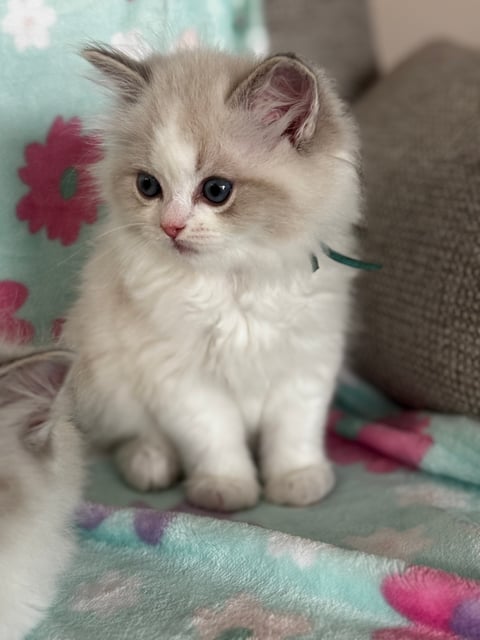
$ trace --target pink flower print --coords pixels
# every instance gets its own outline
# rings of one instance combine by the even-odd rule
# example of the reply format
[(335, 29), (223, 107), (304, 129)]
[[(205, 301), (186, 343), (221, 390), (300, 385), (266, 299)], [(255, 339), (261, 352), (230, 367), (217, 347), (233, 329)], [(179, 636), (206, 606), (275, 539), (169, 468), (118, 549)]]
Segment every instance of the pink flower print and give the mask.
[(328, 416), (327, 425), (326, 447), (329, 458), (336, 464), (344, 465), (348, 465), (362, 462), (367, 470), (373, 473), (389, 473), (401, 468), (401, 465), (394, 461), (384, 457), (375, 452), (370, 449), (358, 444), (354, 441), (340, 436), (335, 433), (336, 426), (343, 415), (341, 411), (333, 409)]
[[(440, 570), (419, 566), (411, 566), (402, 574), (389, 576), (383, 581), (382, 592), (388, 603), (401, 614), (411, 621), (413, 625), (404, 629), (404, 636), (391, 634), (400, 633), (400, 629), (386, 629), (377, 631), (373, 636), (375, 640), (388, 640), (402, 637), (407, 638), (433, 638), (446, 639), (464, 638), (470, 640), (478, 640), (480, 625), (480, 582), (466, 579)], [(428, 629), (430, 635), (425, 635)]]
[(395, 461), (382, 456), (369, 449), (350, 440), (343, 438), (332, 432), (327, 433), (326, 442), (328, 456), (334, 463), (342, 465), (348, 465), (362, 462), (367, 470), (373, 473), (392, 473), (403, 466)]
[(429, 449), (433, 444), (433, 440), (430, 435), (421, 433), (417, 431), (408, 431), (390, 427), (385, 421), (365, 425), (359, 432), (357, 438), (358, 441), (387, 456), (398, 460), (409, 466), (418, 467)]
[(17, 204), (17, 217), (23, 221), (28, 221), (29, 229), (32, 234), (36, 233), (45, 226), (49, 240), (59, 239), (64, 246), (71, 245), (77, 240), (82, 224), (93, 224), (97, 217), (97, 207), (93, 195), (92, 184), (87, 167), (101, 158), (97, 138), (93, 136), (82, 136), (81, 131), (81, 120), (75, 117), (66, 122), (59, 116), (54, 121), (48, 133), (45, 144), (34, 142), (28, 145), (25, 150), (26, 165), (18, 171), (21, 180), (30, 187), (30, 191)]
[(339, 464), (350, 464), (363, 461), (368, 470), (375, 473), (383, 473), (393, 471), (403, 466), (418, 467), (433, 443), (431, 436), (422, 432), (430, 423), (429, 417), (413, 412), (405, 412), (384, 418), (375, 422), (367, 423), (358, 430), (355, 440), (345, 439), (336, 435), (337, 425), (342, 416), (340, 412), (334, 410), (330, 415), (328, 427), (330, 432), (327, 438), (327, 446), (332, 460)]
[(8, 342), (23, 343), (29, 342), (33, 339), (35, 331), (33, 326), (29, 321), (15, 317), (15, 313), (23, 306), (29, 295), (28, 289), (24, 284), (17, 282), (8, 280), (0, 281), (0, 337)]

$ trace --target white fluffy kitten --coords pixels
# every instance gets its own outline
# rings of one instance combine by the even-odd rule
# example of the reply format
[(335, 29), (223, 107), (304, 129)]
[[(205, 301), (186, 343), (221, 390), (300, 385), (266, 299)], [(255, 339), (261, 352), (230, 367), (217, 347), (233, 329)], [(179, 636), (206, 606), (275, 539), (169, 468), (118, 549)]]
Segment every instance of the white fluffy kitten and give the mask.
[[(293, 55), (277, 55), (261, 61), (206, 50), (188, 51), (136, 61), (110, 48), (94, 47), (84, 50), (84, 57), (97, 67), (116, 94), (116, 105), (102, 126), (105, 156), (98, 168), (98, 183), (110, 213), (83, 276), (79, 300), (71, 311), (65, 333), (67, 342), (78, 354), (70, 385), (75, 417), (99, 444), (117, 446), (116, 460), (127, 482), (143, 490), (171, 485), (181, 465), (187, 477), (188, 500), (203, 507), (228, 510), (250, 507), (258, 500), (259, 482), (248, 444), (258, 444), (260, 472), (267, 500), (299, 506), (317, 501), (331, 489), (335, 480), (322, 443), (325, 419), (342, 356), (352, 270), (321, 255), (321, 241), (349, 254), (354, 250), (352, 226), (359, 217), (359, 188), (357, 170), (357, 139), (354, 127), (327, 79)], [(319, 269), (312, 274), (311, 253), (318, 257)]]
[(70, 528), (73, 512), (79, 501), (82, 482), (81, 447), (79, 436), (74, 426), (60, 415), (66, 413), (61, 394), (57, 394), (69, 365), (69, 356), (62, 351), (48, 352), (29, 355), (25, 350), (7, 349), (2, 347), (0, 357), (0, 405), (0, 639), (5, 640), (20, 640), (40, 621), (53, 597), (58, 576), (65, 567), (73, 549), (73, 537)]

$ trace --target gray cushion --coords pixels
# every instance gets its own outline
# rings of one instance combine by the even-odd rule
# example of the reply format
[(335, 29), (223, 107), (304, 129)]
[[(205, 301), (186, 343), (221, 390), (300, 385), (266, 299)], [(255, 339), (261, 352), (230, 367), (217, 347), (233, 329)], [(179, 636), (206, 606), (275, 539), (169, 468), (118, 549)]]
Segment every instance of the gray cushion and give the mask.
[(410, 405), (448, 411), (480, 415), (480, 52), (440, 42), (421, 50), (365, 95), (355, 109), (362, 132), (367, 200), (367, 234), (364, 245), (364, 259), (383, 262), (384, 268), (380, 272), (363, 274), (359, 282), (358, 295), (361, 329), (355, 345), (354, 356), (359, 371), (397, 399)]

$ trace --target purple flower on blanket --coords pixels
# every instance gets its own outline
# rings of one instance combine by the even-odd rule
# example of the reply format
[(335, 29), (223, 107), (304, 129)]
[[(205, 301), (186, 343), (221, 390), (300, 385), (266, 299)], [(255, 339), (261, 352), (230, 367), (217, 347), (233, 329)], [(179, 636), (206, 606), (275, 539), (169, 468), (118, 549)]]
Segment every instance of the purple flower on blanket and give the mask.
[(59, 115), (53, 122), (47, 134), (45, 143), (33, 142), (27, 145), (25, 149), (26, 166), (20, 168), (18, 172), (22, 181), (31, 189), (17, 204), (17, 216), (20, 220), (28, 222), (29, 230), (33, 235), (45, 227), (49, 239), (59, 239), (64, 246), (72, 245), (77, 239), (83, 224), (93, 224), (97, 218), (97, 206), (89, 173), (88, 166), (100, 159), (100, 152), (97, 138), (91, 135), (82, 135), (82, 123), (78, 117), (65, 121)]
[(480, 640), (480, 597), (476, 597), (476, 598), (464, 601), (454, 610), (451, 622), (451, 627), (454, 632), (461, 637), (473, 640)]
[(76, 516), (76, 522), (79, 527), (88, 531), (96, 529), (108, 516), (115, 511), (114, 507), (106, 505), (94, 503), (84, 503), (77, 509)]
[(33, 339), (35, 331), (33, 326), (29, 321), (15, 317), (16, 312), (23, 306), (27, 299), (29, 294), (28, 288), (23, 283), (8, 280), (0, 281), (0, 336), (4, 339), (11, 342), (24, 343), (31, 341)]
[[(437, 638), (442, 640), (463, 638), (467, 640), (480, 640), (480, 582), (468, 579), (436, 569), (420, 566), (410, 566), (404, 573), (389, 576), (383, 581), (382, 592), (388, 603), (396, 610), (412, 622), (412, 626), (402, 629), (384, 629), (376, 631), (373, 636), (374, 640), (393, 640), (397, 638)], [(404, 635), (392, 635), (401, 631)]]
[(164, 511), (157, 511), (153, 509), (145, 508), (147, 509), (139, 509), (135, 512), (134, 519), (134, 528), (139, 538), (144, 542), (150, 545), (156, 545), (161, 541), (166, 529), (175, 516), (172, 512)]

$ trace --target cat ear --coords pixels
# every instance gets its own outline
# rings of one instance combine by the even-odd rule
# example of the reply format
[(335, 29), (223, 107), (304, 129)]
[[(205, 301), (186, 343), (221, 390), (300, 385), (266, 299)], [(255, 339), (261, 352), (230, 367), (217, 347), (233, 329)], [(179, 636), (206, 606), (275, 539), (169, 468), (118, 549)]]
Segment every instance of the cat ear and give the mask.
[(287, 136), (293, 146), (298, 147), (312, 138), (315, 131), (319, 109), (319, 93), (317, 76), (307, 65), (293, 54), (279, 54), (264, 60), (235, 90), (228, 100), (231, 105), (249, 110), (261, 125), (266, 128), (268, 135), (279, 139), (283, 136)]
[(84, 48), (81, 53), (83, 58), (89, 62), (100, 71), (107, 81), (119, 94), (124, 99), (128, 102), (134, 102), (149, 83), (151, 76), (150, 67), (144, 62), (132, 58), (118, 50), (104, 45), (96, 45)]
[(25, 447), (34, 453), (39, 453), (46, 450), (50, 441), (51, 425), (49, 419), (53, 401), (62, 385), (71, 363), (71, 353), (60, 350), (46, 352), (41, 352), (25, 356), (14, 360), (0, 366), (0, 420), (2, 429), (7, 424), (19, 429), (19, 436)]

